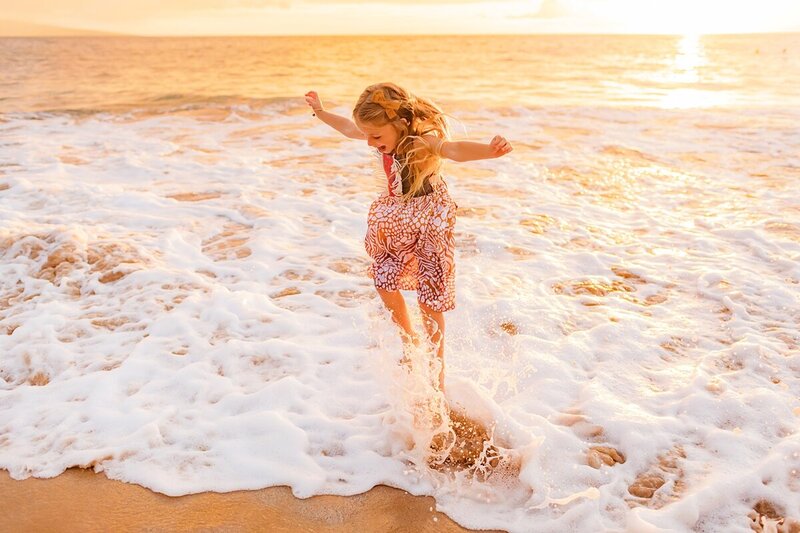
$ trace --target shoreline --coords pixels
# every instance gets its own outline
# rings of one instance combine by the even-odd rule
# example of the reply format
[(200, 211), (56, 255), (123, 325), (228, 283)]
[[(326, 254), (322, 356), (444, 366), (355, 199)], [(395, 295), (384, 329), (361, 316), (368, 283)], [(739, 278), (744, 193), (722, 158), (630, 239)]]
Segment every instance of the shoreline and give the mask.
[(268, 530), (272, 533), (307, 531), (341, 532), (362, 531), (469, 532), (444, 514), (435, 510), (435, 499), (430, 496), (414, 496), (400, 489), (379, 485), (364, 493), (352, 496), (319, 495), (304, 499), (294, 498), (289, 487), (281, 486), (221, 493), (207, 492), (174, 497), (155, 492), (139, 485), (108, 479), (104, 473), (74, 467), (53, 478), (45, 479), (31, 477), (24, 480), (13, 480), (7, 470), (0, 470), (0, 521), (12, 531), (198, 531), (245, 531)]

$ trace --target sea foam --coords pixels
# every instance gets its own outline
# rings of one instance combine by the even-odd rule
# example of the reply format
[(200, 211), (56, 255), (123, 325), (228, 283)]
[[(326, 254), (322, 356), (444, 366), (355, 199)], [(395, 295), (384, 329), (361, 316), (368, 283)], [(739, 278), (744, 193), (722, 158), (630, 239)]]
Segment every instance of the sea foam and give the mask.
[[(796, 201), (800, 115), (787, 110), (755, 111), (524, 107), (449, 109), (464, 122), (460, 137), (486, 141), (499, 132), (516, 146), (505, 158), (445, 166), (445, 178), (459, 209), (457, 227), (457, 308), (446, 315), (448, 400), (488, 426), (497, 445), (513, 450), (521, 460), (519, 476), (502, 480), (434, 470), (424, 461), (431, 430), (414, 422), (414, 409), (436, 394), (418, 374), (402, 374), (402, 344), (367, 276), (363, 243), (367, 208), (383, 187), (365, 143), (341, 138), (299, 106), (285, 103), (245, 109), (234, 106), (212, 116), (6, 114), (0, 125), (4, 148), (0, 154), (0, 350), (0, 465), (15, 478), (52, 477), (76, 465), (171, 495), (289, 485), (297, 496), (361, 493), (380, 483), (436, 497), (437, 507), (466, 527), (532, 531), (750, 531), (748, 514), (766, 500), (782, 517), (800, 519), (800, 438), (797, 433), (800, 360), (800, 215)], [(625, 462), (593, 468), (586, 461), (592, 447), (618, 450)], [(413, 293), (406, 293), (413, 320), (420, 326)]]

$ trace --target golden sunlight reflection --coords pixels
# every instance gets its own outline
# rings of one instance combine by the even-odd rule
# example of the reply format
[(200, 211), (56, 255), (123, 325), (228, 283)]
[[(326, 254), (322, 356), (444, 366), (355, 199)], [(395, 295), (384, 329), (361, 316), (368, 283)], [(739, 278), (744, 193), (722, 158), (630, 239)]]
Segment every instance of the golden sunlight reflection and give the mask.
[(731, 86), (740, 81), (723, 76), (706, 54), (705, 36), (693, 33), (674, 37), (666, 37), (655, 60), (639, 70), (627, 72), (624, 76), (617, 79), (604, 79), (601, 84), (607, 92), (624, 101), (636, 101), (652, 103), (661, 108), (705, 108), (722, 106), (732, 104), (738, 96), (734, 91), (725, 90), (724, 85)]
[(706, 59), (704, 53), (704, 49), (699, 35), (684, 35), (678, 43), (676, 56), (673, 62), (673, 72), (672, 77), (674, 81), (685, 83), (696, 83), (700, 81), (698, 69), (706, 64)]
[(721, 91), (715, 90), (707, 90), (695, 87), (688, 87), (684, 85), (700, 85), (705, 81), (701, 73), (707, 62), (701, 36), (697, 34), (682, 35), (676, 46), (676, 54), (667, 70), (663, 75), (663, 81), (676, 87), (667, 90), (659, 100), (660, 106), (664, 108), (688, 108), (717, 106), (729, 103), (730, 97)]

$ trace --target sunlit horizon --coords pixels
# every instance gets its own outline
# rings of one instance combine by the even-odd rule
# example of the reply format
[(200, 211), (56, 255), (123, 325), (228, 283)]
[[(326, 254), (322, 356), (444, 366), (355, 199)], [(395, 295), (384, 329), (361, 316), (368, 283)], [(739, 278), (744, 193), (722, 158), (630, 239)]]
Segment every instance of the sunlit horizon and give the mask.
[(287, 0), (254, 0), (245, 5), (233, 6), (221, 0), (186, 1), (175, 0), (139, 5), (97, 5), (85, 0), (70, 0), (49, 6), (41, 4), (24, 5), (8, 0), (0, 0), (4, 20), (0, 20), (0, 35), (31, 34), (98, 32), (140, 36), (317, 36), (434, 35), (529, 35), (533, 34), (630, 35), (702, 35), (800, 32), (800, 3), (782, 0), (724, 2), (720, 0), (707, 0), (701, 3), (684, 0), (675, 0), (667, 5), (653, 0), (517, 0), (497, 1), (443, 0), (433, 3), (414, 1), (365, 2), (330, 0), (291, 1)]

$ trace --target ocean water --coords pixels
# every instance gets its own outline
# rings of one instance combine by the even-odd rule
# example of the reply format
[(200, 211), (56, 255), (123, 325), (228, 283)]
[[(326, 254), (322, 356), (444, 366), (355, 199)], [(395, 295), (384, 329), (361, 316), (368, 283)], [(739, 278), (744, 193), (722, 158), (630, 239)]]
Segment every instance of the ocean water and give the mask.
[[(466, 527), (529, 531), (662, 531), (749, 532), (752, 508), (771, 505), (782, 518), (800, 520), (800, 91), (800, 34), (782, 35), (645, 37), (573, 36), (241, 38), (74, 38), (0, 39), (0, 440), (0, 465), (16, 478), (53, 476), (78, 465), (170, 495), (290, 485), (297, 496), (361, 493), (380, 483), (435, 497), (438, 508)], [(316, 89), (329, 109), (347, 116), (365, 85), (391, 80), (439, 103), (450, 116), (455, 138), (483, 141), (502, 133), (516, 148), (503, 159), (445, 164), (444, 176), (459, 207), (456, 236), (457, 308), (447, 315), (447, 398), (492, 429), (494, 442), (522, 461), (519, 476), (451, 474), (428, 468), (423, 451), (429, 432), (418, 424), (428, 393), (423, 380), (402, 371), (400, 341), (365, 273), (369, 260), (363, 248), (367, 209), (383, 187), (366, 143), (344, 138), (312, 116), (301, 95)], [(612, 447), (625, 457), (623, 463), (592, 468), (586, 458), (593, 446)], [(663, 482), (649, 498), (630, 491), (647, 478)], [(413, 318), (419, 320), (413, 293), (405, 293)]]

